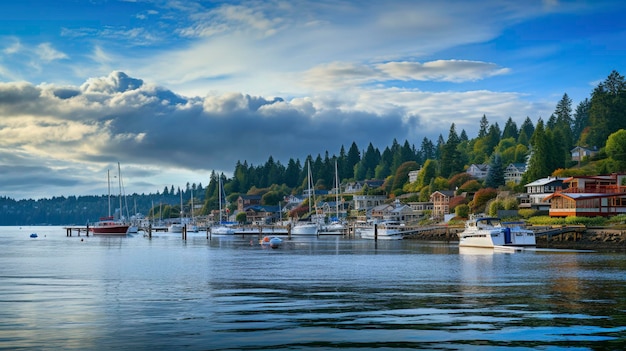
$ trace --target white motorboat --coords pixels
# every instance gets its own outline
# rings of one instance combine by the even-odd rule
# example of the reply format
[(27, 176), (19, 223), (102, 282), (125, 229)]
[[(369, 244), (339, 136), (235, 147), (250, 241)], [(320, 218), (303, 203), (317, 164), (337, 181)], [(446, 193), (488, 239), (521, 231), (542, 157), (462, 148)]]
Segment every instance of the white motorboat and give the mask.
[(505, 226), (498, 217), (485, 217), (479, 216), (470, 218), (466, 223), (464, 231), (458, 234), (460, 247), (482, 247), (498, 249), (503, 248), (528, 247), (536, 245), (535, 233), (531, 230), (525, 229), (518, 225), (510, 226)]
[(291, 234), (294, 235), (317, 235), (319, 231), (319, 226), (317, 223), (313, 222), (297, 222), (291, 229)]
[(396, 221), (386, 220), (388, 221), (374, 222), (369, 223), (364, 226), (358, 228), (361, 238), (368, 239), (395, 240), (403, 239), (403, 235), (405, 227), (403, 223)]

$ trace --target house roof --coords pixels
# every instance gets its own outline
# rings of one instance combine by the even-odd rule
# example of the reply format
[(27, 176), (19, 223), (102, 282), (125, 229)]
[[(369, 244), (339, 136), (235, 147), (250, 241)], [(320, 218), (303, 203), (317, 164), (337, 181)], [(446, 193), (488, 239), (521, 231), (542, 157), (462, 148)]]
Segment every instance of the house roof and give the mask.
[(564, 182), (566, 178), (552, 177), (548, 177), (546, 178), (542, 178), (534, 181), (525, 185), (526, 187), (533, 186), (541, 186), (556, 182)]
[(251, 205), (253, 206), (248, 206), (243, 210), (247, 211), (250, 210), (256, 212), (261, 212), (276, 213), (280, 211), (280, 207), (278, 206), (257, 205), (256, 205)]
[[(575, 201), (578, 200), (597, 198), (614, 197), (619, 197), (621, 194), (611, 193), (563, 193), (559, 192), (557, 193), (551, 194), (543, 199), (544, 202), (555, 197), (563, 197), (568, 198)], [(622, 196), (626, 196), (626, 194), (621, 193)]]
[(241, 195), (239, 196), (243, 199), (254, 200), (259, 200), (263, 197), (260, 195)]

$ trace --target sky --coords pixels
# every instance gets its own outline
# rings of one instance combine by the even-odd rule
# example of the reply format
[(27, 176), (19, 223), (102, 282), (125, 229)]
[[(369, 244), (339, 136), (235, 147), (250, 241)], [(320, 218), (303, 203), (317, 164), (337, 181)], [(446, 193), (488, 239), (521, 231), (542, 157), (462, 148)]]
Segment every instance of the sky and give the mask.
[(290, 158), (304, 160), (307, 155), (335, 155), (355, 142), (362, 151), (371, 143), (382, 151), (395, 140), (402, 144), (405, 140), (419, 148), (423, 139), (447, 138), (452, 122), (458, 134), (464, 129), (470, 138), (476, 137), (482, 116), (503, 128), (509, 116), (520, 126), (526, 118), (547, 120), (565, 93), (573, 100), (572, 109), (614, 70), (626, 74), (626, 1), (501, 1), (344, 0), (232, 1), (153, 0), (27, 0), (0, 3), (0, 198), (37, 199), (75, 195), (106, 195), (108, 170), (116, 176), (119, 162), (125, 193), (155, 193), (171, 186), (184, 188), (186, 183), (208, 185), (212, 170), (231, 176), (238, 161), (257, 166), (265, 163), (269, 157), (286, 165)]

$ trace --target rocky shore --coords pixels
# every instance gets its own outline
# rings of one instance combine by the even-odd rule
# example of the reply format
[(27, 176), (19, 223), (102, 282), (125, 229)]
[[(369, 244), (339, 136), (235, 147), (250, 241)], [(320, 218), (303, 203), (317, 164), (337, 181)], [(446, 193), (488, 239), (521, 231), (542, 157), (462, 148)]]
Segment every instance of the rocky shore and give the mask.
[[(626, 229), (620, 229), (608, 227), (600, 228), (587, 228), (583, 231), (579, 232), (572, 232), (550, 235), (537, 235), (537, 248), (543, 248), (573, 249), (580, 250), (591, 250), (603, 252), (622, 252), (626, 253)], [(458, 241), (457, 233), (464, 230), (460, 227), (442, 227), (438, 230), (436, 230), (409, 236), (408, 240), (420, 240), (439, 241), (454, 242)]]
[(537, 237), (537, 247), (544, 248), (579, 249), (607, 252), (626, 252), (626, 230), (618, 229), (608, 228), (588, 228), (581, 233), (567, 233), (556, 235), (550, 237), (542, 236)]

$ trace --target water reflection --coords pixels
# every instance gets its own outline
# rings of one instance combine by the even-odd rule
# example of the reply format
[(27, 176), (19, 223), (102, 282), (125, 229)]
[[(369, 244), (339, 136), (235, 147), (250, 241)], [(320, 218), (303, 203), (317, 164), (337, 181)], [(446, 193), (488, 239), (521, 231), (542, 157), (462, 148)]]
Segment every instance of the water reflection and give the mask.
[(46, 241), (26, 241), (0, 229), (0, 243), (5, 249), (0, 258), (0, 348), (105, 349), (186, 349), (198, 350), (225, 349), (421, 349), (554, 349), (574, 345), (579, 349), (621, 349), (626, 339), (625, 257), (616, 255), (539, 252), (500, 253), (492, 250), (460, 249), (451, 244), (410, 241), (376, 242), (335, 237), (286, 240), (280, 249), (264, 249), (250, 238), (189, 236), (187, 242), (174, 237), (92, 238), (64, 238), (64, 232), (49, 232)]

